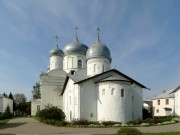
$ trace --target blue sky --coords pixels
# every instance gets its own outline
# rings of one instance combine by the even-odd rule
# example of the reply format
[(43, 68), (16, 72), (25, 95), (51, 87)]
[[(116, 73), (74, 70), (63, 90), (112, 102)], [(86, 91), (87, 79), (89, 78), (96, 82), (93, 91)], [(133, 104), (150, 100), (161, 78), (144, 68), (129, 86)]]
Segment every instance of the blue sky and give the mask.
[(95, 42), (96, 34), (96, 28), (101, 27), (100, 35), (101, 41), (109, 47), (112, 57), (112, 66), (141, 83), (152, 89), (150, 90), (144, 90), (144, 98), (150, 98), (161, 93), (164, 90), (168, 90), (177, 87), (180, 83), (180, 37), (180, 0), (120, 0), (0, 0), (0, 69), (1, 73), (0, 78), (0, 93), (6, 92), (8, 95), (10, 91), (14, 94), (19, 93), (24, 93), (29, 101), (32, 96), (31, 91), (33, 86), (39, 79), (39, 75), (42, 71), (46, 71), (47, 67), (49, 64), (49, 50), (55, 46), (55, 41), (53, 37), (58, 34), (59, 38), (59, 46), (61, 49), (67, 44), (75, 39), (75, 32), (74, 27), (79, 27), (78, 36), (79, 40), (90, 47)]

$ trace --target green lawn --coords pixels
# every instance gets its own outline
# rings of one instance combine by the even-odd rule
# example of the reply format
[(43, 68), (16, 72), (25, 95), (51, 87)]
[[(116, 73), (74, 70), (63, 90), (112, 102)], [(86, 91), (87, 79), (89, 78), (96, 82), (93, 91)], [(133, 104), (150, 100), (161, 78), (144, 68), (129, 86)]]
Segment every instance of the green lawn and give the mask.
[(147, 133), (143, 135), (180, 135), (180, 132), (169, 132), (165, 133)]
[[(145, 133), (142, 135), (180, 135), (180, 132), (168, 132), (166, 133)], [(117, 135), (115, 134), (105, 134), (108, 135)], [(98, 135), (102, 135), (104, 134), (100, 134)]]
[(10, 119), (6, 119), (4, 120), (0, 120), (0, 124), (4, 124), (8, 122), (9, 120)]

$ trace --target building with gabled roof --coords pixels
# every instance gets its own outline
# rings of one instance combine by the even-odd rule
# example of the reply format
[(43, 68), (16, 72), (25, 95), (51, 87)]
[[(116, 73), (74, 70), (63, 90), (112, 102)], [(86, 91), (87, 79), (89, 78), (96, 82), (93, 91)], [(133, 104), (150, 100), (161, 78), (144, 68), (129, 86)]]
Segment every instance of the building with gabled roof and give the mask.
[[(41, 109), (50, 104), (57, 107), (62, 108), (66, 116), (66, 121), (71, 121), (74, 119), (87, 119), (91, 121), (116, 121), (125, 123), (132, 120), (141, 119), (142, 117), (143, 95), (143, 89), (147, 89), (147, 87), (135, 80), (121, 72), (115, 69), (111, 69), (111, 64), (112, 60), (110, 51), (108, 47), (100, 41), (99, 34), (99, 29), (97, 29), (97, 38), (95, 43), (89, 47), (84, 44), (80, 43), (76, 35), (75, 41), (66, 45), (62, 52), (59, 48), (56, 42), (56, 49), (50, 50), (50, 65), (48, 69), (47, 73), (43, 73), (40, 77), (41, 100), (40, 101)], [(33, 111), (34, 113), (37, 111)]]
[(156, 116), (180, 116), (180, 86), (177, 87), (177, 88), (166, 91), (165, 91), (159, 95), (154, 97), (153, 99), (152, 97), (153, 107), (153, 115)]

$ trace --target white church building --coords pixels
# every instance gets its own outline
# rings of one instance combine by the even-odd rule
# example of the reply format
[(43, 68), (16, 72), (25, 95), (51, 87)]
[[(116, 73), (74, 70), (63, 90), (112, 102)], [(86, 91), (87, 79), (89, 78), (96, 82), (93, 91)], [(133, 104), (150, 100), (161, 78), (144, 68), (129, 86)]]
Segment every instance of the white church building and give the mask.
[(95, 43), (89, 47), (83, 44), (78, 40), (76, 31), (76, 38), (74, 42), (68, 44), (64, 47), (63, 51), (58, 47), (58, 43), (56, 41), (56, 47), (50, 51), (50, 64), (47, 72), (40, 75), (40, 83), (41, 99), (36, 100), (31, 102), (31, 115), (35, 115), (38, 110), (45, 108), (45, 106), (50, 105), (56, 106), (62, 109), (66, 116), (66, 120), (70, 121), (74, 119), (87, 119), (91, 121), (116, 121), (125, 123), (132, 120), (141, 119), (142, 117), (143, 95), (143, 89), (146, 88), (145, 86), (121, 72), (115, 69), (111, 69), (111, 63), (112, 61), (111, 54), (107, 46), (100, 41), (99, 34), (99, 30), (97, 30), (97, 38)]

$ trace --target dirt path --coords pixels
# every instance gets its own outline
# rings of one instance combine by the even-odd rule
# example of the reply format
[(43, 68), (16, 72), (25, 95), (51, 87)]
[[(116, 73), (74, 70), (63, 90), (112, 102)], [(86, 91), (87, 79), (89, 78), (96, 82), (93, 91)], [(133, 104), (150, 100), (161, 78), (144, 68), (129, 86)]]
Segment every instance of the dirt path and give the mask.
[[(47, 135), (54, 134), (52, 135), (65, 134), (81, 134), (85, 135), (92, 134), (109, 134), (116, 133), (119, 128), (77, 128), (61, 127), (57, 127), (44, 124), (38, 121), (31, 118), (17, 118), (10, 120), (7, 124), (3, 125), (0, 125), (0, 133), (11, 133), (20, 134), (18, 135), (26, 134), (31, 135), (29, 134), (38, 135), (44, 134), (42, 135)], [(161, 126), (143, 127), (136, 127), (143, 132), (162, 132), (179, 131), (180, 133), (180, 123), (175, 123), (177, 124), (165, 125)]]

